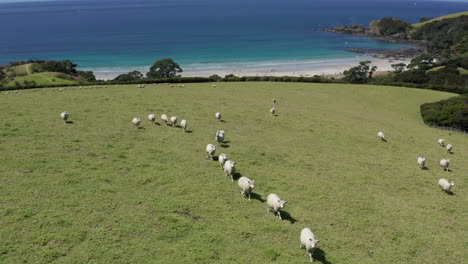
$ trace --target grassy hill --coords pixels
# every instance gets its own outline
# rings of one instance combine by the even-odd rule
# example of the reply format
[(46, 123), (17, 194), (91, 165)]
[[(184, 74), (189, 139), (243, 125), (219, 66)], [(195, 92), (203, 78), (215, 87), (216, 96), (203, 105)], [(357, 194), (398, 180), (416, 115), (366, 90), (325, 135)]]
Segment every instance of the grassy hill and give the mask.
[(66, 85), (75, 84), (80, 81), (81, 78), (67, 74), (55, 72), (36, 72), (33, 70), (35, 63), (30, 63), (17, 66), (11, 67), (6, 70), (6, 76), (7, 78), (5, 86), (9, 88), (16, 87), (18, 81), (22, 86), (25, 82), (35, 82), (35, 86), (62, 85)]
[[(59, 93), (51, 89), (29, 90), (17, 95), (0, 95), (1, 112), (0, 165), (1, 263), (310, 263), (305, 250), (299, 248), (299, 234), (302, 228), (310, 227), (321, 241), (315, 255), (321, 263), (463, 263), (468, 257), (466, 249), (468, 224), (466, 220), (468, 157), (468, 135), (433, 129), (423, 125), (418, 108), (423, 103), (449, 98), (455, 94), (425, 90), (394, 87), (295, 83), (217, 83), (217, 89), (208, 84), (186, 84), (183, 88), (164, 85), (148, 85), (142, 90), (135, 85), (98, 89), (67, 89)], [(224, 175), (217, 162), (205, 159), (204, 149), (208, 143), (214, 143), (214, 136), (217, 129), (226, 130), (226, 145), (218, 148), (217, 154), (225, 153), (236, 162), (239, 173), (256, 181), (252, 202), (242, 197), (237, 184)], [(150, 124), (146, 118), (149, 113), (175, 115), (188, 121), (190, 133), (182, 133), (182, 129)], [(274, 192), (287, 201), (283, 222), (266, 211), (266, 196)], [(455, 181), (454, 195), (447, 195), (438, 188), (437, 182), (442, 176)], [(450, 155), (436, 143), (439, 137), (454, 145), (454, 154)], [(443, 172), (439, 167), (439, 159), (451, 158), (451, 172)], [(428, 170), (420, 170), (415, 162), (418, 156), (426, 156)], [(278, 100), (278, 117), (268, 114), (273, 97)], [(60, 111), (69, 111), (72, 123), (66, 125), (59, 117)], [(142, 117), (142, 129), (132, 128), (132, 117)], [(381, 142), (376, 135), (380, 129), (386, 133), (389, 142)], [(217, 123), (213, 114), (221, 110), (225, 122)]]
[(414, 29), (415, 28), (418, 28), (426, 24), (433, 22), (438, 21), (449, 18), (454, 18), (462, 16), (468, 15), (468, 11), (463, 11), (465, 12), (462, 12), (451, 14), (445, 16), (441, 16), (430, 20), (425, 21), (425, 22), (413, 24)]

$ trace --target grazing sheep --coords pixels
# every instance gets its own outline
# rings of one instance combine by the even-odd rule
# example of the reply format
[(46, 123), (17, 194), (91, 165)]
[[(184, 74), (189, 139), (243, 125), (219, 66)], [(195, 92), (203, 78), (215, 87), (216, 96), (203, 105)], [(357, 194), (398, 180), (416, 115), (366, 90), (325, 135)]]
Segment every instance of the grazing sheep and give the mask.
[(149, 116), (148, 114), (148, 119), (153, 125), (156, 119), (156, 115), (155, 114), (151, 114)]
[(381, 132), (378, 132), (377, 136), (383, 141), (387, 140), (385, 138), (385, 137), (384, 133), (380, 131)]
[(216, 132), (215, 139), (218, 144), (222, 144), (224, 141), (224, 132), (223, 130), (219, 130)]
[(210, 144), (208, 144), (206, 148), (206, 150), (207, 158), (213, 160), (213, 155), (214, 155), (216, 151), (216, 147), (214, 145)]
[(449, 181), (443, 178), (441, 178), (440, 180), (439, 178), (438, 184), (441, 188), (442, 190), (446, 192), (450, 192), (451, 189), (454, 185), (454, 181), (449, 182)]
[(272, 100), (273, 104), (276, 104), (277, 100), (275, 99)]
[(270, 109), (271, 116), (272, 114), (274, 116), (276, 114), (276, 110), (274, 107)]
[(62, 112), (60, 115), (62, 119), (63, 119), (66, 124), (69, 116), (69, 113), (67, 112)]
[(447, 172), (449, 171), (448, 168), (449, 167), (450, 159), (446, 158), (448, 159), (444, 159), (440, 160), (440, 166), (442, 169), (447, 171)]
[(162, 114), (161, 116), (161, 120), (167, 125), (167, 124), (169, 120), (167, 115), (166, 114)]
[(447, 149), (447, 153), (451, 153), (453, 148), (452, 144), (447, 144), (446, 149)]
[(254, 187), (254, 185), (255, 181), (243, 176), (239, 179), (238, 184), (241, 189), (241, 193), (245, 198), (247, 194), (250, 202), (250, 195)]
[(425, 167), (426, 158), (424, 157), (418, 157), (417, 160), (418, 165), (420, 169), (424, 169)]
[(219, 163), (221, 167), (222, 170), (225, 163), (228, 159), (228, 156), (225, 154), (223, 153), (219, 155), (218, 158)]
[(217, 86), (213, 84), (212, 87), (214, 88), (218, 87)]
[(316, 248), (318, 242), (320, 242), (319, 240), (315, 239), (315, 237), (310, 228), (305, 228), (301, 231), (300, 238), (300, 249), (305, 248), (307, 251), (309, 255), (311, 262), (314, 262), (313, 253)]
[(136, 128), (139, 128), (140, 126), (141, 119), (136, 117), (134, 118), (133, 118), (132, 122)]
[(227, 160), (224, 164), (223, 169), (227, 177), (228, 175), (230, 176), (232, 181), (234, 181), (234, 175), (236, 171), (235, 164), (236, 166), (236, 162), (230, 161), (232, 160)]
[(222, 115), (221, 117), (221, 112), (217, 112), (216, 114), (215, 112), (215, 117), (218, 121), (219, 123), (221, 121)]
[(176, 116), (172, 116), (170, 119), (170, 121), (173, 127), (175, 127), (177, 124), (177, 117)]
[(185, 133), (186, 131), (187, 125), (187, 121), (186, 120), (182, 120), (181, 123), (181, 128), (182, 128)]
[(287, 202), (283, 200), (282, 200), (275, 194), (269, 194), (267, 198), (267, 200), (268, 212), (273, 211), (276, 215), (277, 213), (278, 218), (282, 220), (281, 215), (281, 211), (284, 207)]
[(438, 144), (443, 147), (445, 142), (445, 140), (441, 138), (442, 139), (438, 139)]

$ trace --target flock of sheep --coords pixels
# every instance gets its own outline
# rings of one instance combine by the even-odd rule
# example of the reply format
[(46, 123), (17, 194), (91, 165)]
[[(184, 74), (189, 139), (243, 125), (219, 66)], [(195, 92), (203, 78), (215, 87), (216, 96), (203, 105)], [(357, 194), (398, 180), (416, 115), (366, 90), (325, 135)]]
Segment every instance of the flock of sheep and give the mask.
[[(308, 228), (303, 228), (300, 234), (300, 248), (305, 248), (312, 263), (314, 260), (313, 253), (316, 248), (319, 241), (315, 237), (314, 233)], [(287, 202), (281, 199), (277, 194), (272, 193), (267, 196), (267, 212), (273, 212), (282, 221), (281, 212)], [(227, 154), (221, 153), (217, 159), (226, 176), (229, 176), (233, 182), (236, 174), (236, 162), (230, 160)], [(253, 190), (255, 186), (255, 181), (243, 176), (238, 179), (238, 185), (241, 191), (242, 197), (248, 197), (249, 201)], [(446, 192), (450, 193), (451, 188), (454, 186), (454, 182), (441, 178), (438, 183), (441, 189)], [(178, 119), (175, 115), (169, 118), (166, 114), (162, 114), (160, 119), (167, 125), (177, 126)], [(214, 160), (214, 155), (217, 147), (213, 144), (208, 144), (205, 150), (207, 159)], [(220, 145), (225, 141), (225, 130), (218, 130), (215, 134), (215, 142)], [(439, 139), (438, 144), (446, 149), (448, 153), (452, 153), (453, 146), (449, 144), (445, 146), (445, 139)], [(444, 170), (448, 171), (450, 161), (448, 158), (440, 160), (440, 167)], [(417, 163), (420, 169), (425, 169), (426, 157), (417, 157)], [(137, 117), (132, 119), (133, 124), (136, 128), (140, 128), (141, 119)], [(60, 115), (65, 124), (68, 120), (69, 116), (69, 112), (62, 112)], [(149, 122), (154, 123), (156, 120), (156, 114), (149, 114), (148, 117)], [(182, 119), (180, 126), (185, 133), (187, 126), (187, 121)], [(222, 116), (221, 112), (216, 112), (215, 117), (218, 122), (222, 122)], [(387, 141), (383, 132), (378, 132), (377, 136), (383, 141)], [(276, 115), (276, 108), (272, 107), (269, 112), (274, 116)], [(277, 99), (273, 99), (273, 104), (277, 103)], [(144, 88), (144, 85), (139, 85), (138, 88)]]
[[(438, 184), (442, 190), (448, 193), (451, 193), (451, 188), (455, 185), (453, 180), (449, 182), (446, 178), (442, 178), (438, 180)], [(446, 147), (447, 153), (452, 154), (453, 145), (452, 144), (448, 144), (445, 146), (445, 139), (438, 139), (438, 144), (442, 147)], [(443, 170), (448, 172), (449, 170), (448, 168), (450, 163), (450, 159), (448, 158), (444, 158), (440, 160), (440, 166)], [(425, 157), (418, 157), (417, 160), (418, 167), (421, 169), (425, 169), (426, 159)], [(382, 141), (386, 141), (384, 133), (380, 131), (377, 135)]]

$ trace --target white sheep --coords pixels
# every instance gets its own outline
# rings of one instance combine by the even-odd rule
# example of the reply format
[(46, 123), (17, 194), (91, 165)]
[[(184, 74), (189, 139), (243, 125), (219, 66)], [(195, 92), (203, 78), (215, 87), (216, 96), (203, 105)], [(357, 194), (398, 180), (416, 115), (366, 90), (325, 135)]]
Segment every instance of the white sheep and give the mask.
[(60, 115), (64, 122), (66, 123), (68, 119), (69, 115), (69, 113), (67, 112), (62, 112)]
[(169, 120), (167, 115), (166, 114), (162, 114), (161, 116), (161, 120), (167, 125), (167, 124)]
[(170, 121), (173, 127), (175, 127), (177, 124), (177, 117), (176, 116), (172, 116), (170, 119)]
[(453, 148), (452, 144), (447, 144), (446, 149), (447, 149), (447, 153), (451, 153)]
[(151, 123), (155, 124), (154, 123), (156, 119), (156, 115), (155, 114), (151, 114), (149, 116), (148, 114), (148, 119)]
[(446, 158), (448, 159), (444, 159), (440, 160), (440, 166), (442, 169), (447, 171), (447, 172), (449, 171), (448, 166), (449, 168), (450, 159)]
[(451, 189), (454, 185), (454, 181), (449, 182), (449, 181), (443, 178), (441, 178), (440, 180), (439, 178), (438, 184), (441, 188), (442, 190), (446, 192), (450, 192)]
[(301, 249), (305, 248), (307, 251), (309, 255), (311, 262), (314, 262), (313, 253), (317, 246), (317, 245), (320, 241), (316, 239), (315, 238), (314, 234), (312, 233), (311, 229), (307, 228), (305, 228), (301, 231), (300, 238), (300, 247)]
[(272, 100), (273, 104), (276, 104), (277, 100), (275, 99)]
[(386, 141), (384, 133), (380, 131), (380, 133), (379, 131), (377, 135), (382, 141)]
[(222, 144), (224, 142), (225, 134), (224, 136), (225, 132), (222, 130), (218, 130), (215, 135), (215, 139), (218, 144)]
[(244, 177), (239, 178), (238, 185), (241, 189), (241, 194), (245, 197), (247, 194), (250, 202), (250, 194), (251, 194), (254, 187), (254, 185), (255, 181), (243, 176)]
[(439, 139), (438, 140), (438, 144), (443, 147), (445, 142), (445, 140), (441, 138)]
[(274, 107), (270, 109), (270, 111), (271, 115), (275, 115), (276, 111), (276, 110)]
[(282, 200), (275, 194), (269, 194), (267, 198), (267, 204), (268, 208), (267, 210), (268, 212), (273, 211), (276, 215), (277, 213), (278, 218), (282, 220), (281, 215), (281, 211), (284, 207), (287, 202), (283, 200)]
[(228, 159), (228, 158), (227, 154), (222, 153), (222, 155), (221, 153), (218, 157), (218, 161), (221, 167), (222, 170), (225, 163)]
[(140, 118), (134, 117), (132, 121), (132, 122), (136, 128), (139, 128), (141, 120)]
[(213, 84), (212, 87), (214, 88), (218, 87), (217, 86)]
[(417, 159), (417, 163), (420, 169), (424, 169), (425, 167), (426, 158), (424, 157), (418, 157)]
[(232, 160), (227, 160), (224, 164), (223, 169), (226, 175), (226, 176), (230, 176), (232, 181), (234, 181), (234, 175), (236, 171), (236, 166), (235, 168), (236, 162), (230, 161)]
[(219, 121), (217, 122), (220, 122), (222, 117), (221, 112), (216, 112), (215, 114), (215, 118)]
[(208, 144), (206, 148), (206, 150), (207, 158), (213, 160), (213, 155), (214, 155), (216, 151), (216, 147), (214, 145), (210, 144)]
[(186, 120), (182, 120), (181, 123), (181, 128), (182, 128), (185, 133), (186, 131), (187, 125), (187, 121)]

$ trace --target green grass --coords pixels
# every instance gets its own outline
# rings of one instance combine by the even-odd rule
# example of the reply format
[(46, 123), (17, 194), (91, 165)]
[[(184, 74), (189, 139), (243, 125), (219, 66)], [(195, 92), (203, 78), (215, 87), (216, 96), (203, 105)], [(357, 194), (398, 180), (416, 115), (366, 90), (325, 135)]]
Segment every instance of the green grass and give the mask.
[(426, 71), (426, 73), (430, 72), (434, 72), (439, 70), (442, 69), (443, 69), (447, 66), (437, 66), (439, 67), (435, 67)]
[(458, 67), (457, 70), (458, 70), (460, 74), (468, 74), (468, 70), (463, 68), (464, 67)]
[(15, 66), (8, 69), (7, 74), (13, 74), (17, 76), (23, 76), (28, 75), (32, 73), (32, 69), (31, 68), (33, 64), (32, 63), (30, 64), (24, 64), (19, 66)]
[(70, 80), (64, 79), (59, 77), (60, 75), (59, 73), (47, 72), (40, 72), (42, 73), (37, 73), (31, 74), (24, 76), (17, 77), (10, 81), (7, 85), (7, 87), (12, 87), (16, 86), (15, 82), (18, 81), (21, 85), (25, 81), (35, 81), (37, 85), (53, 85), (51, 84), (59, 85), (63, 85), (74, 84), (77, 82)]
[(468, 15), (468, 11), (463, 11), (465, 12), (462, 12), (451, 14), (445, 16), (441, 16), (427, 21), (420, 23), (418, 23), (411, 25), (415, 28), (417, 28), (422, 26), (428, 23), (429, 23), (442, 20), (444, 19), (460, 17), (461, 16)]
[[(134, 85), (103, 89), (53, 91), (49, 89), (26, 91), (19, 95), (1, 95), (0, 180), (0, 263), (310, 263), (305, 250), (299, 248), (299, 234), (302, 228), (310, 227), (320, 241), (316, 255), (321, 263), (461, 263), (467, 261), (466, 210), (467, 201), (468, 137), (463, 134), (432, 129), (423, 124), (419, 112), (419, 105), (455, 96), (449, 93), (396, 87), (291, 83), (217, 83), (217, 89), (208, 84), (186, 84), (185, 88), (153, 85), (140, 89)], [(205, 144), (214, 143), (214, 134), (217, 129), (225, 130), (229, 148), (218, 147), (217, 153), (227, 153), (237, 164), (239, 173), (256, 181), (255, 193), (259, 196), (250, 202), (241, 196), (238, 186), (222, 173), (217, 162), (205, 159)], [(149, 113), (176, 115), (181, 119), (187, 119), (191, 133), (182, 133), (181, 129), (150, 124), (146, 118)], [(266, 211), (265, 199), (269, 193), (276, 193), (288, 202), (285, 209), (289, 217), (282, 221)], [(456, 181), (453, 197), (443, 193), (436, 184), (441, 176)], [(448, 155), (436, 142), (441, 137), (454, 145), (454, 155)], [(439, 159), (450, 156), (452, 172), (443, 172), (438, 165)], [(426, 157), (429, 170), (419, 170), (415, 159), (421, 155)], [(273, 97), (278, 99), (278, 116), (274, 117), (268, 114)], [(143, 129), (134, 129), (131, 123), (132, 117), (141, 117)], [(64, 124), (58, 114), (68, 110), (72, 124)], [(376, 135), (380, 129), (386, 133), (389, 142), (381, 142)], [(213, 114), (222, 111), (225, 123), (217, 123)]]

